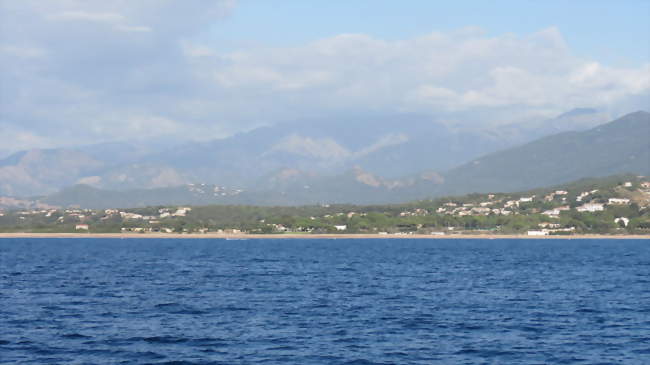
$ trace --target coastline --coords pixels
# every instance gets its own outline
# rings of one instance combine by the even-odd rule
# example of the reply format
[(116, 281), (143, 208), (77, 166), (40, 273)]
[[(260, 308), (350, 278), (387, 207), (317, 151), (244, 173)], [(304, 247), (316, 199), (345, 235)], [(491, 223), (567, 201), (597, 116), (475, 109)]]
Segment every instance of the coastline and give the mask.
[(435, 240), (446, 239), (530, 239), (534, 240), (543, 239), (650, 239), (650, 235), (610, 235), (590, 234), (545, 236), (511, 235), (473, 234), (429, 235), (416, 234), (410, 235), (352, 234), (209, 234), (194, 234), (122, 233), (26, 233), (0, 233), (0, 239), (7, 238), (101, 238), (124, 239), (229, 239), (233, 240), (258, 239), (431, 239)]

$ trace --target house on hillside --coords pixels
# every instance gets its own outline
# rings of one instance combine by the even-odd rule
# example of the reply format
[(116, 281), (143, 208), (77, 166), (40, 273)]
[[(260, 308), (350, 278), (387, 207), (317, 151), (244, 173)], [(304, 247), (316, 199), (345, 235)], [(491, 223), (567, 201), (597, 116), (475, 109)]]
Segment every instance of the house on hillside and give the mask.
[(559, 218), (560, 212), (560, 210), (558, 209), (552, 209), (542, 212), (543, 215), (554, 218)]
[(180, 207), (182, 208), (178, 208), (175, 212), (171, 214), (172, 216), (181, 217), (185, 217), (191, 209), (192, 208), (186, 207)]
[(624, 227), (627, 227), (629, 222), (629, 219), (625, 217), (620, 217), (618, 218), (617, 218), (613, 221), (617, 224), (621, 224), (622, 223)]
[(588, 203), (576, 208), (577, 212), (593, 212), (602, 211), (604, 210), (604, 206), (603, 204), (595, 203)]
[(558, 223), (543, 222), (538, 224), (538, 227), (543, 228), (549, 229), (553, 229), (560, 228), (561, 225)]
[(545, 211), (541, 214), (554, 218), (558, 218), (560, 215), (562, 211), (566, 211), (570, 210), (570, 207), (568, 206), (561, 206), (548, 210)]
[(549, 235), (549, 232), (545, 230), (529, 230), (527, 233), (527, 235), (532, 236), (545, 236)]

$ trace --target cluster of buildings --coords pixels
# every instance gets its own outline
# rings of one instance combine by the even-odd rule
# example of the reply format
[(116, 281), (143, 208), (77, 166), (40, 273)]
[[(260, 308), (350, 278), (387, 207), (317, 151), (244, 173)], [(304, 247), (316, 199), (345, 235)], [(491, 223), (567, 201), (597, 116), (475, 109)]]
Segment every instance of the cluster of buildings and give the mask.
[(517, 199), (508, 200), (502, 199), (495, 199), (495, 194), (489, 194), (486, 201), (463, 203), (448, 202), (444, 204), (436, 210), (436, 213), (458, 216), (491, 215), (489, 214), (503, 215), (519, 214), (519, 208), (521, 204), (534, 202), (536, 198), (536, 195), (528, 196), (524, 196)]
[(207, 194), (211, 194), (214, 196), (235, 196), (240, 194), (244, 191), (240, 189), (230, 189), (224, 186), (213, 185), (203, 184), (188, 184), (187, 186), (189, 191), (193, 193), (203, 195)]
[[(400, 211), (392, 211), (391, 216), (407, 217), (420, 217), (435, 214), (441, 214), (459, 217), (470, 216), (533, 214), (541, 214), (549, 219), (527, 233), (531, 235), (570, 234), (577, 228), (563, 226), (558, 222), (563, 212), (571, 211), (589, 213), (605, 211), (609, 207), (624, 207), (633, 203), (632, 198), (643, 210), (650, 206), (650, 181), (623, 182), (614, 188), (601, 191), (596, 189), (579, 192), (560, 190), (556, 190), (541, 196), (533, 195), (517, 196), (498, 194), (489, 194), (473, 200), (468, 199), (444, 202), (432, 208), (411, 208)], [(171, 228), (183, 226), (174, 224), (170, 218), (179, 218), (186, 217), (192, 212), (192, 207), (183, 207), (137, 210), (125, 210), (113, 209), (97, 210), (69, 208), (62, 210), (49, 207), (39, 207), (8, 213), (0, 210), (0, 217), (10, 215), (27, 222), (30, 217), (49, 218), (45, 221), (63, 224), (72, 224), (76, 231), (91, 231), (92, 225), (104, 222), (121, 225), (122, 232), (144, 233), (149, 232), (176, 233), (189, 233), (186, 228)], [(342, 232), (350, 231), (351, 218), (365, 216), (369, 213), (349, 211), (328, 214), (318, 217), (308, 217), (312, 220), (324, 219), (329, 228)], [(315, 228), (305, 227), (290, 227), (277, 223), (266, 224), (275, 232), (295, 232), (312, 233)], [(197, 185), (190, 187), (204, 194), (209, 187), (212, 194), (232, 194), (223, 187)], [(614, 223), (622, 227), (627, 227), (630, 221), (629, 216), (615, 216)], [(209, 233), (237, 234), (242, 232), (236, 229), (225, 229)], [(411, 220), (407, 220), (411, 229), (421, 230), (421, 225), (415, 227)], [(192, 233), (208, 233), (206, 228), (197, 228)], [(434, 232), (430, 234), (444, 234), (444, 232)], [(623, 212), (626, 210), (616, 209), (615, 211)], [(453, 226), (446, 229), (452, 232)], [(390, 234), (385, 231), (378, 234)], [(396, 230), (401, 229), (398, 223)], [(137, 213), (145, 211), (149, 214)]]

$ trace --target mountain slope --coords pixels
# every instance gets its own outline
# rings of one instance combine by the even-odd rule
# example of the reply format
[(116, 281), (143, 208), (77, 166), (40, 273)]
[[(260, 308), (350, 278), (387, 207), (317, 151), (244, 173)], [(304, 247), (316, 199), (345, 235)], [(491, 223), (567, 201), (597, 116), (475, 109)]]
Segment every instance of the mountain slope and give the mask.
[(392, 178), (417, 173), (423, 165), (438, 170), (448, 169), (477, 156), (493, 151), (505, 145), (510, 146), (522, 140), (505, 139), (498, 135), (466, 130), (458, 130), (417, 115), (386, 115), (371, 117), (344, 116), (279, 124), (254, 130), (224, 139), (189, 144), (150, 157), (142, 162), (153, 164), (163, 164), (175, 170), (190, 182), (208, 182), (259, 189), (264, 182), (259, 180), (265, 176), (284, 169), (295, 169), (323, 175), (337, 175), (359, 166), (372, 173)]
[[(295, 123), (262, 128), (221, 140), (191, 144), (142, 157), (137, 150), (118, 145), (95, 146), (84, 150), (37, 150), (15, 154), (0, 161), (0, 195), (45, 195), (74, 184), (87, 184), (99, 189), (91, 191), (78, 188), (51, 195), (42, 201), (52, 204), (85, 204), (85, 199), (101, 205), (119, 204), (164, 204), (173, 196), (173, 204), (199, 204), (206, 199), (217, 204), (295, 205), (321, 203), (393, 203), (444, 195), (494, 191), (519, 191), (560, 184), (577, 179), (627, 173), (650, 175), (650, 113), (636, 112), (586, 131), (560, 133), (476, 158), (483, 151), (494, 151), (502, 136), (498, 130), (491, 134), (455, 130), (427, 119), (410, 118), (406, 119), (363, 120), (354, 123), (341, 119), (328, 124)], [(197, 194), (187, 184), (193, 182), (229, 186), (236, 194), (225, 196)], [(111, 159), (105, 157), (111, 151), (124, 153)], [(451, 167), (471, 158), (475, 159), (456, 168)], [(580, 111), (580, 115), (594, 114), (588, 111)], [(111, 199), (101, 199), (103, 193)]]
[(78, 151), (67, 149), (55, 149), (47, 150), (35, 149), (28, 151), (16, 153), (0, 161), (0, 193), (15, 196), (25, 196), (53, 192), (64, 186), (74, 184), (80, 176), (91, 176), (103, 167), (104, 163)]
[(81, 183), (108, 190), (126, 190), (170, 187), (193, 183), (219, 184), (251, 190), (268, 190), (271, 182), (263, 180), (266, 176), (285, 169), (297, 169), (309, 174), (336, 176), (359, 166), (370, 173), (394, 179), (405, 175), (416, 174), (423, 166), (439, 171), (451, 168), (463, 162), (499, 148), (521, 142), (518, 138), (506, 137), (502, 134), (455, 128), (436, 122), (433, 118), (407, 114), (362, 116), (342, 115), (284, 123), (260, 128), (226, 138), (168, 146), (164, 149), (130, 143), (109, 143), (65, 149), (37, 149), (16, 153), (0, 161), (0, 195), (23, 196), (48, 194), (74, 184)]
[(650, 174), (650, 112), (640, 111), (623, 116), (615, 121), (581, 132), (567, 132), (545, 137), (527, 144), (487, 155), (444, 173), (445, 183), (440, 189), (440, 194), (494, 191), (516, 191), (563, 183), (585, 177), (597, 177), (623, 173)]

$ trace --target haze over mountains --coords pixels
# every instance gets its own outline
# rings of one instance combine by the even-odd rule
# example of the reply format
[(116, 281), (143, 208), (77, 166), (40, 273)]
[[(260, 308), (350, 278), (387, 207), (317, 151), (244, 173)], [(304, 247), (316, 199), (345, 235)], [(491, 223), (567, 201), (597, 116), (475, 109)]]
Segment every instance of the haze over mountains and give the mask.
[(50, 204), (102, 207), (112, 204), (126, 205), (179, 204), (250, 204), (373, 203), (397, 202), (443, 195), (493, 191), (515, 191), (563, 183), (581, 178), (625, 173), (650, 174), (650, 113), (636, 112), (591, 129), (602, 121), (602, 114), (590, 109), (578, 109), (541, 124), (522, 128), (508, 126), (482, 131), (437, 123), (426, 118), (410, 115), (341, 119), (308, 123), (287, 123), (261, 128), (229, 138), (162, 149), (122, 143), (96, 145), (73, 149), (33, 150), (16, 153), (0, 161), (0, 196), (48, 196), (40, 199)]

